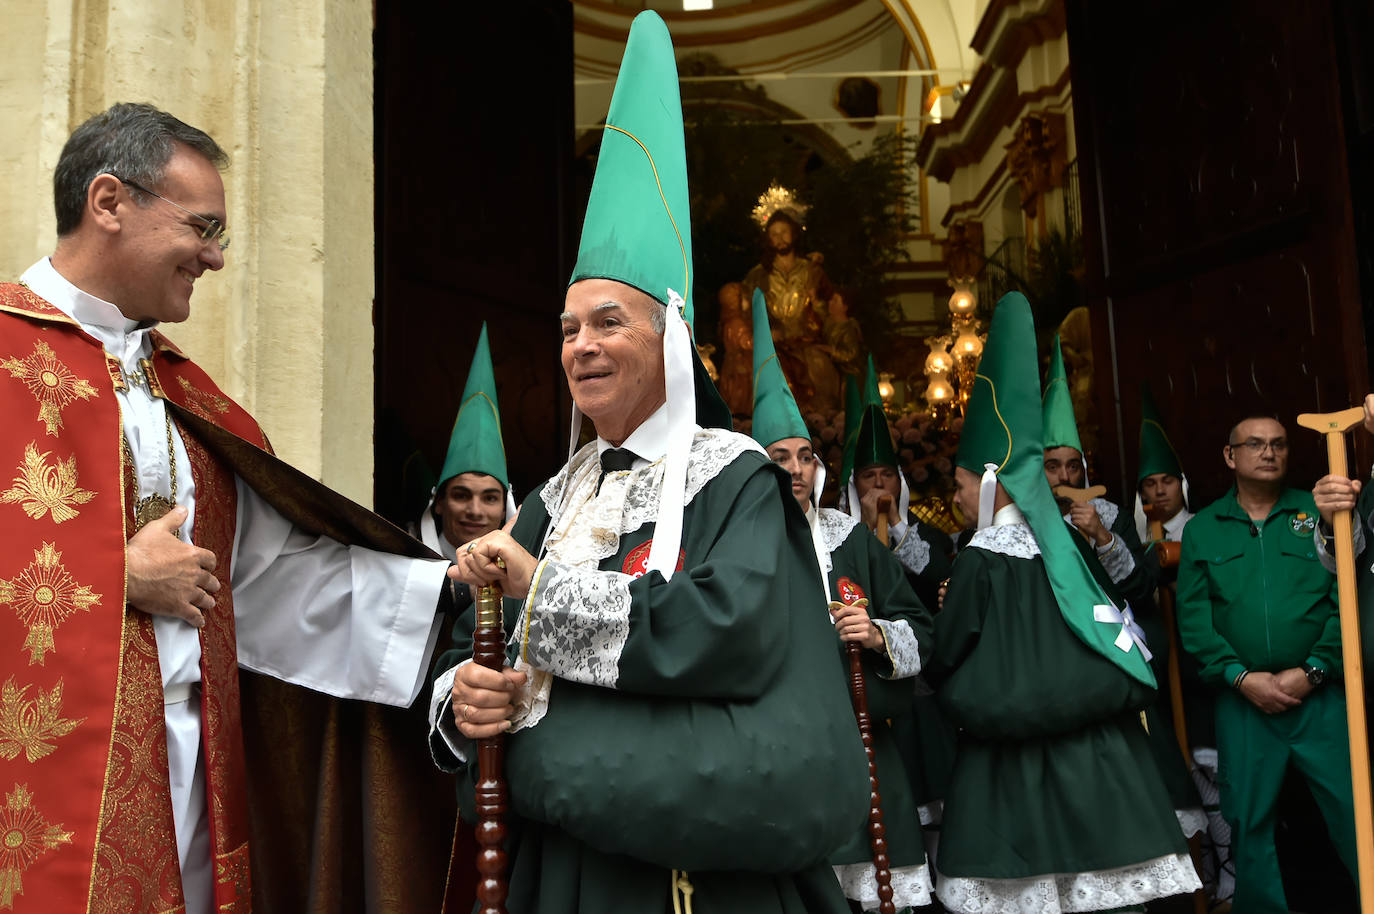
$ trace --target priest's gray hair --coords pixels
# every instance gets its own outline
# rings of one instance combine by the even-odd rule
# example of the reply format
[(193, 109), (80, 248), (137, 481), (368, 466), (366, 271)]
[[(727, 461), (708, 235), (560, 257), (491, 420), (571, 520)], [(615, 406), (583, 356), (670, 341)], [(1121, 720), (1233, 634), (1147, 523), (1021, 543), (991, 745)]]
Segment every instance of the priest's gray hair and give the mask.
[(671, 307), (671, 305), (664, 307), (655, 307), (650, 310), (650, 323), (652, 328), (659, 336), (663, 336), (666, 330), (666, 307)]
[[(64, 146), (54, 173), (54, 197), (58, 236), (66, 236), (80, 225), (90, 184), (99, 175), (109, 173), (153, 190), (161, 183), (167, 165), (179, 144), (197, 152), (221, 170), (228, 166), (229, 156), (208, 134), (149, 104), (141, 103), (119, 103), (88, 119), (75, 130)], [(131, 188), (130, 193), (142, 201), (144, 196)]]

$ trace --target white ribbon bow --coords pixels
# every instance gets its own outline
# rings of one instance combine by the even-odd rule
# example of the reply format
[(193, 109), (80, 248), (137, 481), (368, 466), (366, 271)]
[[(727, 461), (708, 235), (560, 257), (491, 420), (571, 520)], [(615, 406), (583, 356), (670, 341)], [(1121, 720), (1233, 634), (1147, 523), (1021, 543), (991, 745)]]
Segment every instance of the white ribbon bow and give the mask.
[(1136, 622), (1129, 605), (1123, 610), (1118, 611), (1114, 604), (1094, 605), (1094, 620), (1098, 622), (1121, 625), (1121, 629), (1114, 642), (1115, 646), (1124, 652), (1129, 652), (1133, 643), (1139, 647), (1144, 658), (1148, 663), (1153, 657), (1146, 644), (1144, 632)]

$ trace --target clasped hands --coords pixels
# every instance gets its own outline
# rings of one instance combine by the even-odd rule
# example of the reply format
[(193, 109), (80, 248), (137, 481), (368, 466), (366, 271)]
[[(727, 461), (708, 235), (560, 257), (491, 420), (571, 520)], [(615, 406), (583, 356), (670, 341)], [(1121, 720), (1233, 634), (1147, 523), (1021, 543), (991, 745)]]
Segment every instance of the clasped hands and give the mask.
[(1278, 673), (1250, 672), (1246, 674), (1238, 688), (1244, 697), (1266, 714), (1276, 714), (1297, 706), (1314, 689), (1301, 668), (1289, 668)]
[[(465, 662), (458, 667), (451, 692), (451, 707), (460, 733), (473, 740), (495, 736), (509, 729), (517, 691), (526, 681), (526, 674), (507, 667), (500, 671), (491, 670), (472, 662)], [(455, 565), (447, 571), (450, 577), (475, 588), (494, 583), (499, 584), (505, 596), (521, 599), (527, 597), (537, 560), (505, 532), (497, 530), (458, 548)]]

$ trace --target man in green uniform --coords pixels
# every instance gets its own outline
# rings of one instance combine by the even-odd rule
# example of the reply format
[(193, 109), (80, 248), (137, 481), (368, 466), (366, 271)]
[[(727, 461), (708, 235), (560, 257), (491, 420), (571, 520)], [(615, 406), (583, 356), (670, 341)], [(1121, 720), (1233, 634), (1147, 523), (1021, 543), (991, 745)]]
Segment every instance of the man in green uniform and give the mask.
[(1313, 540), (1319, 515), (1311, 494), (1284, 486), (1289, 445), (1283, 425), (1273, 418), (1250, 417), (1233, 427), (1222, 455), (1236, 476), (1234, 488), (1197, 514), (1185, 528), (1178, 580), (1179, 626), (1184, 647), (1199, 659), (1202, 679), (1217, 690), (1215, 720), (1219, 757), (1222, 812), (1231, 824), (1236, 883), (1233, 909), (1239, 914), (1288, 910), (1274, 843), (1275, 810), (1282, 781), (1290, 761), (1304, 774), (1323, 814), (1336, 849), (1353, 875), (1356, 869), (1353, 806), (1344, 698), (1332, 681), (1341, 673), (1341, 647), (1334, 578), (1320, 565)]
[(998, 302), (955, 460), (960, 506), (979, 527), (958, 557), (936, 626), (936, 646), (928, 670), (942, 704), (960, 728), (958, 755), (946, 800), (937, 879), (938, 898), (951, 911), (1032, 910), (1047, 912), (1103, 910), (1143, 904), (1154, 898), (1195, 890), (1199, 884), (1163, 784), (1150, 754), (1138, 713), (1154, 699), (1155, 686), (1140, 631), (1127, 608), (1063, 518), (1045, 481), (1033, 322), (1027, 300), (1014, 292)]
[(500, 418), (486, 326), (484, 321), (470, 368), (438, 484), (419, 521), (420, 537), (427, 546), (451, 561), (455, 560), (457, 547), (499, 528), (516, 512), (501, 432)]
[(597, 439), (571, 452), (569, 462), (526, 500), (512, 531), (489, 533), (459, 550), (453, 574), (473, 587), (495, 581), (503, 587), (511, 667), (498, 672), (470, 662), (470, 615), (455, 627), (456, 648), (434, 686), (432, 748), (439, 764), (459, 771), (460, 802), (471, 813), (473, 740), (506, 733), (505, 772), (512, 810), (508, 910), (514, 914), (699, 911), (732, 914), (841, 914), (847, 908), (827, 856), (860, 827), (867, 805), (866, 761), (840, 670), (811, 538), (787, 478), (753, 440), (729, 431), (729, 414), (698, 361), (691, 338), (692, 259), (682, 120), (672, 42), (658, 14), (645, 11), (634, 21), (608, 116), (575, 266), (561, 316), (563, 366), (574, 404), (573, 449), (585, 414), (595, 424)]
[[(839, 664), (847, 676), (849, 669), (845, 643), (855, 641), (862, 646), (864, 677), (889, 854), (894, 906), (899, 910), (930, 905), (932, 885), (923, 847), (920, 821), (905, 767), (920, 760), (903, 759), (891, 732), (894, 721), (912, 715), (913, 681), (932, 649), (932, 619), (908, 584), (901, 564), (860, 522), (845, 513), (819, 506), (818, 492), (823, 485), (823, 467), (813, 454), (810, 436), (775, 353), (761, 292), (755, 290), (753, 306), (754, 336), (754, 405), (752, 435), (791, 477), (793, 495), (806, 514), (830, 600), (830, 613), (839, 637)], [(830, 858), (846, 896), (866, 911), (877, 910), (880, 903), (867, 822)]]

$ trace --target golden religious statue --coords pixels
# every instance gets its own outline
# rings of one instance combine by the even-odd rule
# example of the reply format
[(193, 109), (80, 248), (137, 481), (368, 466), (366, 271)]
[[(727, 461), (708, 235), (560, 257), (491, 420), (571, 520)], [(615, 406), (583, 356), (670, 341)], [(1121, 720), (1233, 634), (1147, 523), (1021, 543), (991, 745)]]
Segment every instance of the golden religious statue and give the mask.
[(826, 336), (831, 321), (828, 306), (834, 292), (821, 265), (822, 257), (818, 254), (803, 255), (799, 250), (806, 207), (797, 204), (790, 191), (774, 185), (761, 198), (752, 215), (766, 235), (761, 262), (751, 269), (743, 280), (741, 294), (743, 308), (748, 312), (755, 288), (762, 290), (767, 305), (777, 355), (802, 413), (834, 411), (840, 405), (841, 380)]

